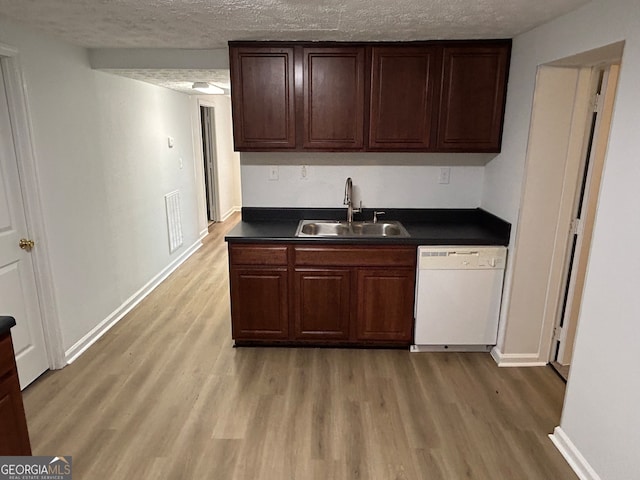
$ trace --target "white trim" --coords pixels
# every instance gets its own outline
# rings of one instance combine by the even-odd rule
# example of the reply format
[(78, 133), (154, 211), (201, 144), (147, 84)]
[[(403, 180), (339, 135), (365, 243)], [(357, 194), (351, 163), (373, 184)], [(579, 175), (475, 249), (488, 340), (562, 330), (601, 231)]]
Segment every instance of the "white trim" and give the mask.
[(199, 240), (201, 241), (205, 240), (203, 239), (209, 235), (209, 229), (207, 224), (207, 228), (204, 229), (199, 232)]
[(66, 362), (69, 364), (73, 362), (147, 296), (196, 251), (202, 246), (202, 242), (200, 238), (191, 246), (140, 289), (129, 298), (113, 312), (65, 352), (66, 358)]
[(215, 184), (213, 190), (214, 200), (214, 221), (219, 222), (224, 221), (225, 217), (221, 215), (219, 194), (220, 188), (220, 181), (218, 167), (218, 160), (217, 143), (215, 120), (215, 111), (216, 105), (212, 100), (199, 96), (196, 98), (197, 112), (197, 135), (196, 160), (199, 164), (200, 171), (197, 173), (202, 175), (200, 179), (197, 178), (196, 181), (201, 180), (204, 193), (205, 213), (208, 207), (206, 202), (208, 202), (206, 192), (205, 177), (207, 174), (204, 167), (204, 141), (202, 135), (202, 128), (201, 107), (208, 107), (214, 109), (213, 127), (213, 139), (215, 154), (212, 160), (213, 166), (213, 172)]
[(200, 150), (202, 149), (201, 142), (201, 125), (199, 105), (196, 96), (190, 96), (190, 101), (192, 105), (191, 120), (192, 141), (194, 176), (194, 180), (196, 188), (196, 197), (198, 217), (198, 225), (201, 231), (208, 227), (208, 222), (206, 206), (206, 192), (204, 176), (204, 162), (202, 158), (203, 154)]
[(241, 207), (237, 206), (234, 206), (223, 215), (219, 221), (222, 222), (226, 221), (230, 216), (237, 212), (239, 212), (241, 211)]
[(498, 347), (494, 347), (491, 351), (491, 355), (492, 357), (499, 367), (533, 367), (546, 366), (548, 362), (540, 360), (539, 354), (508, 354), (502, 353)]
[(422, 345), (414, 344), (410, 346), (410, 352), (414, 353), (431, 352), (482, 352), (486, 353), (490, 351), (492, 346), (490, 345)]
[(581, 480), (601, 480), (601, 478), (592, 467), (569, 438), (560, 426), (559, 426), (554, 429), (554, 433), (549, 435), (549, 437), (555, 446), (579, 478)]
[[(220, 185), (218, 143), (217, 130), (215, 114), (215, 110), (217, 107), (213, 104), (207, 104), (207, 101), (203, 99), (198, 99), (199, 107), (211, 108), (213, 110), (211, 120), (211, 134), (213, 146), (212, 150), (213, 154), (212, 162), (213, 178), (215, 185), (213, 189), (213, 193), (214, 221), (221, 221), (220, 208)], [(200, 141), (201, 139), (200, 151), (203, 155), (202, 162), (204, 170), (204, 140), (201, 135)], [(200, 133), (202, 130), (202, 123), (200, 126)], [(199, 109), (199, 117), (201, 120), (200, 109)], [(208, 174), (205, 170), (205, 175), (209, 175)]]
[(54, 289), (54, 284), (41, 199), (40, 194), (40, 186), (31, 119), (26, 85), (23, 78), (18, 50), (0, 42), (0, 53), (5, 75), (5, 85), (10, 116), (15, 127), (14, 132), (15, 149), (21, 181), (21, 187), (24, 193), (25, 214), (29, 236), (37, 241), (37, 246), (32, 253), (42, 324), (49, 366), (52, 369), (59, 369), (66, 365), (62, 333)]

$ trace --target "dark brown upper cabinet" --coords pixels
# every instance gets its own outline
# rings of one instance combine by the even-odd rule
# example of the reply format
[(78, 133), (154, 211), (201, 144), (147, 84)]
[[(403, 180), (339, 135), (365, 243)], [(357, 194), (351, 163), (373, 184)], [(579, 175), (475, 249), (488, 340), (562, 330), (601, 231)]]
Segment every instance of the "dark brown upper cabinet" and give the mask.
[(369, 139), (368, 145), (371, 150), (427, 150), (431, 148), (436, 120), (434, 104), (439, 86), (440, 59), (438, 47), (416, 47), (395, 46), (391, 47), (372, 47), (372, 58)]
[(230, 55), (235, 149), (241, 151), (351, 151), (500, 152), (511, 40), (482, 40), (477, 41), (443, 41), (398, 43), (298, 42), (230, 42)]
[(500, 152), (507, 77), (510, 54), (510, 42), (501, 42), (494, 44), (479, 44), (469, 43), (443, 47), (442, 93), (440, 99), (436, 150), (441, 151), (470, 152)]
[(262, 46), (258, 47), (230, 48), (230, 58), (231, 76), (233, 80), (232, 105), (235, 150), (263, 150), (292, 149), (296, 147), (295, 93), (294, 72), (294, 49), (283, 47), (274, 48)]
[(304, 133), (303, 148), (310, 149), (361, 150), (364, 146), (364, 105), (365, 51), (364, 47), (330, 47), (326, 48), (303, 48), (303, 58), (304, 78), (303, 82), (304, 102)]

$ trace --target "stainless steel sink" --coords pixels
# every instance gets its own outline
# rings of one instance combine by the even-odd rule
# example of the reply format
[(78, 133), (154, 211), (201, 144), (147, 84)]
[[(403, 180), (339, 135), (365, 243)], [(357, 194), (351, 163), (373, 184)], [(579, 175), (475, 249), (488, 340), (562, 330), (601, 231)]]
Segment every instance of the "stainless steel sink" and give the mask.
[(349, 226), (347, 222), (331, 221), (303, 221), (300, 222), (296, 236), (335, 236), (348, 235), (350, 232)]
[(405, 238), (410, 236), (402, 224), (397, 221), (363, 222), (353, 222), (350, 224), (345, 221), (317, 220), (301, 220), (298, 226), (296, 233), (296, 237), (369, 237), (373, 238), (380, 237), (394, 237)]
[(376, 223), (364, 222), (352, 223), (353, 234), (365, 236), (402, 236), (406, 231), (399, 222), (378, 222)]

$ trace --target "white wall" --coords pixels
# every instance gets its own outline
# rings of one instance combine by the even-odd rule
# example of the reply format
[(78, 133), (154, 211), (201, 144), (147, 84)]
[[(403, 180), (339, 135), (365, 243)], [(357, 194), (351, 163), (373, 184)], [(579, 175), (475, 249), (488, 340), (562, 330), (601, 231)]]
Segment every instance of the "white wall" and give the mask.
[(637, 448), (640, 443), (640, 383), (638, 340), (640, 336), (640, 254), (636, 246), (640, 243), (640, 223), (637, 219), (640, 202), (640, 141), (637, 134), (640, 117), (640, 4), (637, 0), (595, 0), (580, 9), (518, 37), (514, 41), (502, 154), (487, 165), (482, 206), (513, 222), (517, 219), (536, 69), (538, 65), (626, 39), (619, 85), (601, 191), (572, 366), (560, 428), (600, 478), (610, 480), (637, 478), (640, 466)]
[[(241, 155), (243, 206), (250, 207), (343, 207), (345, 179), (352, 177), (356, 205), (361, 199), (364, 208), (477, 208), (480, 204), (486, 155), (401, 154), (370, 154), (366, 153), (318, 154), (297, 153), (275, 154), (261, 154), (254, 153)], [(450, 168), (450, 184), (439, 184), (440, 164)], [(278, 181), (269, 180), (271, 165), (278, 166)], [(306, 177), (302, 176), (302, 166), (306, 168)]]
[[(67, 352), (101, 322), (117, 311), (126, 300), (199, 240), (197, 222), (189, 97), (173, 91), (91, 70), (86, 49), (69, 45), (19, 26), (13, 21), (0, 17), (0, 42), (18, 48), (33, 127), (33, 136), (58, 312), (61, 323), (64, 348)], [(164, 200), (165, 194), (177, 188), (181, 193), (184, 246), (173, 254), (169, 255)], [(167, 136), (175, 137), (175, 148), (168, 149)], [(179, 158), (183, 158), (183, 168), (179, 168)]]

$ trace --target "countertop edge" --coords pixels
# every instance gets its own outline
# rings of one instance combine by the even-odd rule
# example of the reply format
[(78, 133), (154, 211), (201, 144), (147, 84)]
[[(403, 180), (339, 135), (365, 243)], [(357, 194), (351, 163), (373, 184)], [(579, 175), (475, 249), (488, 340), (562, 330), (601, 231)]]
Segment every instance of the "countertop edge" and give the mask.
[(257, 236), (253, 237), (243, 236), (245, 237), (225, 237), (225, 241), (230, 244), (253, 243), (283, 243), (301, 245), (310, 245), (322, 243), (326, 244), (347, 245), (386, 245), (445, 246), (508, 246), (508, 242), (495, 238), (474, 238), (470, 239), (448, 238), (429, 238), (421, 237), (417, 238), (413, 237), (397, 238), (355, 238), (351, 237), (345, 238), (324, 237), (312, 238), (307, 237), (303, 238), (295, 237), (261, 237)]

